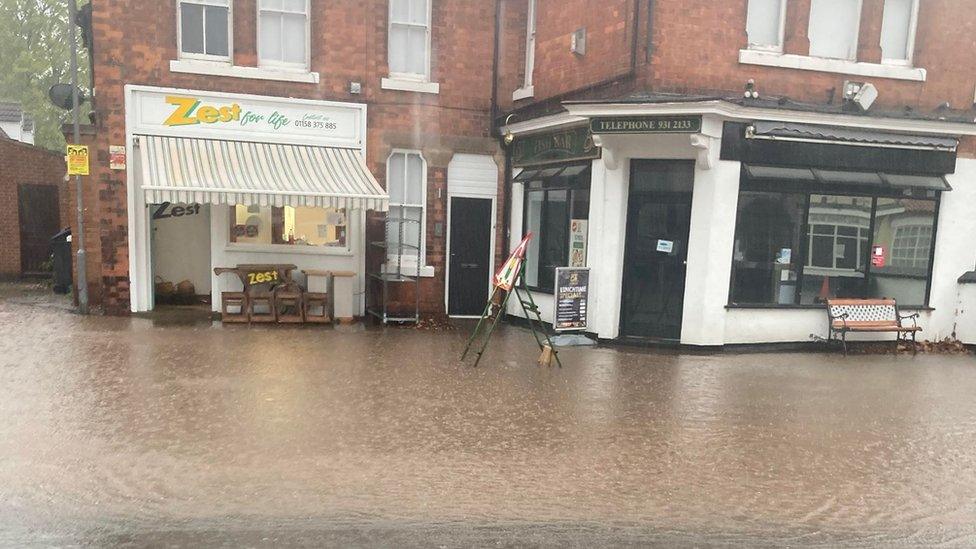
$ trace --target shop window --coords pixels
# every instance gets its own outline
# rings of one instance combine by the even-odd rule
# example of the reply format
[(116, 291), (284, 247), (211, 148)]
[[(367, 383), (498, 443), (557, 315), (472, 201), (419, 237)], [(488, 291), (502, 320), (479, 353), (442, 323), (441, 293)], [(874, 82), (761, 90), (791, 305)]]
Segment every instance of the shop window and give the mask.
[(227, 61), (230, 57), (231, 15), (230, 0), (179, 0), (179, 43), (182, 57)]
[(396, 151), (388, 158), (387, 169), (387, 188), (390, 198), (389, 218), (409, 220), (402, 224), (402, 232), (396, 229), (400, 226), (393, 224), (389, 225), (391, 229), (386, 238), (389, 250), (404, 248), (401, 255), (402, 264), (415, 267), (417, 254), (415, 248), (420, 247), (422, 262), (426, 256), (424, 252), (425, 244), (424, 239), (426, 220), (426, 163), (420, 152)]
[(526, 252), (525, 273), (526, 285), (533, 290), (552, 293), (554, 284), (555, 268), (567, 266), (586, 266), (586, 245), (589, 204), (590, 171), (581, 164), (564, 168), (551, 168), (535, 171), (521, 181), (525, 185), (524, 216), (524, 233), (534, 233)]
[(239, 244), (280, 245), (313, 247), (348, 250), (348, 222), (345, 209), (298, 207), (276, 207), (237, 205), (231, 207), (230, 242)]
[(786, 0), (749, 0), (748, 6), (747, 25), (748, 45), (750, 49), (779, 52), (783, 51), (783, 32), (785, 17)]
[(918, 0), (885, 0), (882, 25), (881, 44), (883, 62), (889, 64), (911, 64), (916, 26), (918, 7)]
[(812, 0), (810, 10), (808, 36), (810, 43), (809, 56), (850, 60), (856, 59), (861, 9), (861, 0)]
[(909, 199), (881, 196), (832, 195), (807, 193), (797, 190), (787, 193), (751, 189), (745, 182), (739, 198), (733, 261), (731, 300), (732, 305), (816, 305), (831, 297), (870, 298), (893, 298), (906, 307), (926, 305), (931, 269), (930, 261), (936, 219), (937, 199)]
[(261, 65), (308, 70), (309, 62), (309, 25), (308, 0), (258, 0), (258, 32), (259, 40), (258, 47)]
[(391, 76), (425, 81), (429, 81), (430, 69), (431, 0), (389, 0), (389, 30), (388, 57), (389, 69)]

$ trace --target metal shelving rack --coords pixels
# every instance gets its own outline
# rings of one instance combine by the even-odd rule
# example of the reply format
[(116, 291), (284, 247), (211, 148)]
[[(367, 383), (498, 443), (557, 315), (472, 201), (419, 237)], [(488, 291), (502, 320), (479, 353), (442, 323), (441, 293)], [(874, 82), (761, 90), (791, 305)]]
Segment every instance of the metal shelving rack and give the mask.
[[(384, 240), (371, 242), (370, 245), (384, 250), (387, 269), (380, 268), (380, 272), (369, 274), (369, 279), (380, 286), (379, 302), (368, 308), (366, 312), (379, 319), (385, 324), (392, 323), (420, 322), (420, 282), (421, 256), (422, 250), (419, 245), (404, 243), (404, 229), (406, 225), (416, 224), (420, 234), (420, 221), (402, 218), (393, 218), (387, 217), (384, 221)], [(398, 313), (392, 317), (390, 310), (390, 291), (389, 284), (414, 283), (415, 304), (412, 316)], [(412, 274), (404, 273), (402, 259), (406, 253), (416, 253), (416, 272)], [(391, 228), (394, 224), (397, 236), (396, 245), (390, 245)], [(391, 254), (393, 259), (391, 264)]]

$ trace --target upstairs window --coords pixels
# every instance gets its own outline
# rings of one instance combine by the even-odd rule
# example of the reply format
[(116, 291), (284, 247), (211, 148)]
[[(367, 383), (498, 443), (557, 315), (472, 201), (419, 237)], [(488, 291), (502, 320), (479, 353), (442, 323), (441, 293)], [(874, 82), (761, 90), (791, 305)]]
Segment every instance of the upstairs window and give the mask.
[(388, 60), (391, 76), (425, 81), (429, 81), (430, 69), (431, 0), (389, 0), (389, 31)]
[(182, 57), (226, 61), (230, 59), (231, 13), (230, 0), (179, 0), (179, 46)]
[(258, 0), (258, 32), (259, 38), (258, 47), (261, 66), (269, 66), (302, 69), (307, 69), (309, 65), (309, 11), (308, 0)]
[(528, 4), (527, 25), (526, 50), (525, 55), (525, 72), (523, 84), (523, 89), (530, 89), (533, 85), (533, 77), (535, 56), (536, 36), (536, 0), (529, 0)]
[[(387, 166), (387, 189), (390, 198), (389, 219), (403, 219), (402, 233), (396, 224), (389, 225), (390, 230), (387, 235), (387, 243), (391, 261), (395, 259), (393, 255), (396, 250), (401, 249), (401, 261), (411, 267), (416, 267), (417, 248), (423, 250), (425, 246), (424, 242), (426, 211), (426, 163), (419, 151), (394, 151), (388, 159)], [(420, 256), (425, 257), (422, 250)]]
[(885, 0), (882, 27), (881, 43), (882, 55), (882, 62), (888, 64), (900, 64), (907, 65), (911, 64), (917, 20), (918, 6), (918, 0)]
[(856, 60), (862, 0), (812, 0), (811, 4), (808, 33), (810, 44), (809, 56), (847, 60)]
[(749, 49), (779, 52), (783, 52), (783, 42), (786, 0), (749, 0), (748, 6), (747, 25), (748, 45)]

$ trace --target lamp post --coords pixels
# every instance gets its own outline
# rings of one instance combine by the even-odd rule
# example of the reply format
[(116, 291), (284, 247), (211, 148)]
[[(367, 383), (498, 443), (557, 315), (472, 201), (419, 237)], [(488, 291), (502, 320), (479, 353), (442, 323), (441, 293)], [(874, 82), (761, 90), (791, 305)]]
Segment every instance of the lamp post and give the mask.
[[(84, 230), (83, 186), (81, 176), (75, 175), (77, 217), (77, 233), (74, 237), (78, 247), (77, 260), (78, 313), (87, 315), (89, 311), (87, 276), (87, 269)], [(71, 96), (73, 123), (73, 139), (75, 144), (80, 143), (80, 115), (78, 87), (78, 59), (75, 23), (77, 10), (76, 0), (68, 0), (69, 15), (68, 20), (70, 48)]]

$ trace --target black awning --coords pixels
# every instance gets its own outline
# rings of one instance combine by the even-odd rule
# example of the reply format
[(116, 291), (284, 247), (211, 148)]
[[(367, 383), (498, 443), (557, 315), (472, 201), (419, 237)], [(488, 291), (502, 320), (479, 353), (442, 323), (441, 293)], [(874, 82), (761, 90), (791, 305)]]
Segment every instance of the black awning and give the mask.
[(904, 191), (922, 192), (931, 191), (952, 191), (951, 187), (944, 176), (897, 174), (878, 172), (849, 171), (799, 167), (790, 167), (743, 164), (743, 169), (749, 181), (766, 185), (801, 186), (841, 187), (873, 193), (878, 192), (898, 193)]
[(753, 124), (754, 130), (750, 137), (768, 139), (799, 140), (817, 142), (872, 146), (881, 146), (949, 151), (955, 151), (958, 146), (958, 139), (950, 137), (891, 133), (827, 126), (779, 122), (758, 121)]

